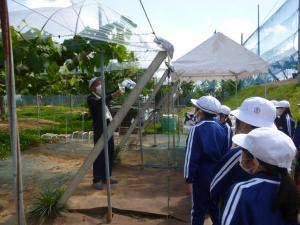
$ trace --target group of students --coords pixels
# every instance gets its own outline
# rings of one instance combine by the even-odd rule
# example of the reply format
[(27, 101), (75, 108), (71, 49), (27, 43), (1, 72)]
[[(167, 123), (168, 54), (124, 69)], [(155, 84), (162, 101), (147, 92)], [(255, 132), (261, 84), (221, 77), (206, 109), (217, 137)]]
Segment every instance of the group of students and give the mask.
[[(191, 217), (192, 225), (204, 225), (205, 214), (209, 212), (213, 225), (298, 225), (298, 214), (300, 206), (300, 196), (296, 185), (290, 176), (292, 162), (295, 158), (297, 149), (291, 137), (284, 132), (294, 131), (288, 125), (276, 128), (275, 121), (284, 119), (277, 118), (283, 115), (287, 115), (289, 110), (281, 110), (281, 105), (277, 105), (266, 99), (259, 97), (252, 97), (244, 100), (238, 109), (230, 112), (229, 108), (221, 105), (217, 99), (211, 96), (204, 96), (196, 100), (192, 100), (195, 110), (195, 115), (198, 119), (196, 124), (191, 128), (187, 139), (186, 154), (184, 169), (184, 177), (187, 183), (192, 183), (192, 208)], [(233, 138), (230, 126), (229, 114), (235, 116), (235, 134)], [(231, 149), (233, 142), (236, 147)], [(281, 115), (278, 109), (282, 111)]]

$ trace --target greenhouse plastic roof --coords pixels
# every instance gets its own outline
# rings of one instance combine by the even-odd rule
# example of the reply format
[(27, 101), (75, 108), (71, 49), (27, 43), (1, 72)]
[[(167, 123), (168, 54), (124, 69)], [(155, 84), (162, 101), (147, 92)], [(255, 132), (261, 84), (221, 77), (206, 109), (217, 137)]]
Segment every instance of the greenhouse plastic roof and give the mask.
[(223, 34), (218, 32), (210, 38), (177, 60), (173, 64), (176, 72), (174, 75), (175, 79), (199, 81), (210, 80), (221, 80), (243, 78), (247, 77), (252, 74), (260, 74), (268, 72), (268, 63), (258, 56), (232, 40)]
[[(76, 35), (83, 37), (110, 43), (115, 43), (125, 45), (129, 51), (132, 51), (139, 60), (139, 64), (145, 64), (141, 67), (147, 67), (147, 65), (151, 63), (157, 52), (163, 50), (161, 46), (154, 42), (155, 37), (152, 32), (142, 32), (138, 30), (138, 25), (126, 16), (122, 15), (108, 7), (102, 4), (100, 0), (88, 0), (78, 1), (67, 7), (55, 8), (52, 7), (32, 9), (23, 4), (24, 1), (20, 0), (11, 0), (9, 9), (10, 23), (16, 30), (26, 34), (26, 38), (30, 38), (30, 34), (34, 28), (43, 32), (42, 35), (52, 35), (53, 39), (58, 42), (62, 42), (66, 39), (70, 39)], [(13, 10), (17, 8), (19, 10)], [(133, 65), (129, 63), (128, 65)]]

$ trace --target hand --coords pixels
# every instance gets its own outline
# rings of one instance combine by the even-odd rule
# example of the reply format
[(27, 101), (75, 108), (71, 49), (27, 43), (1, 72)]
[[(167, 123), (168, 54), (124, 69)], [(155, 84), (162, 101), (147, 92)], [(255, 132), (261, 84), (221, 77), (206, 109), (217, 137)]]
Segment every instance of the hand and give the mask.
[(118, 90), (112, 94), (113, 97), (117, 97), (123, 95), (123, 93), (120, 89)]

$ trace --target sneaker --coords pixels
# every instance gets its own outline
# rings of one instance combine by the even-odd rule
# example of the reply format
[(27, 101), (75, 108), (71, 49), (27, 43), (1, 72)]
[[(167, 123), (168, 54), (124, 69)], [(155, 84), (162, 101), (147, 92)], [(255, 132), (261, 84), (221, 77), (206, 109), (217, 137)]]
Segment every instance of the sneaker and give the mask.
[[(117, 184), (119, 182), (115, 179), (110, 178), (112, 179), (110, 179), (110, 184)], [(102, 180), (104, 181), (102, 182), (106, 184), (106, 180)]]
[(97, 190), (102, 190), (103, 188), (102, 182), (100, 180), (99, 182), (93, 183), (94, 188)]

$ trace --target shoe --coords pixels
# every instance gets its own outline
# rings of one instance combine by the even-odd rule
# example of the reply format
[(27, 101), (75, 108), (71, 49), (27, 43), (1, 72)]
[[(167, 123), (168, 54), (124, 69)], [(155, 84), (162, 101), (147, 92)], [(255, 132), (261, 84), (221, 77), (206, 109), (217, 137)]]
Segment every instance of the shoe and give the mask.
[[(110, 178), (112, 179), (110, 179), (110, 184), (117, 184), (119, 182), (115, 179)], [(106, 184), (106, 180), (102, 180), (104, 181), (102, 182)]]
[(102, 182), (100, 180), (99, 182), (93, 183), (94, 188), (97, 190), (102, 190), (103, 188)]

